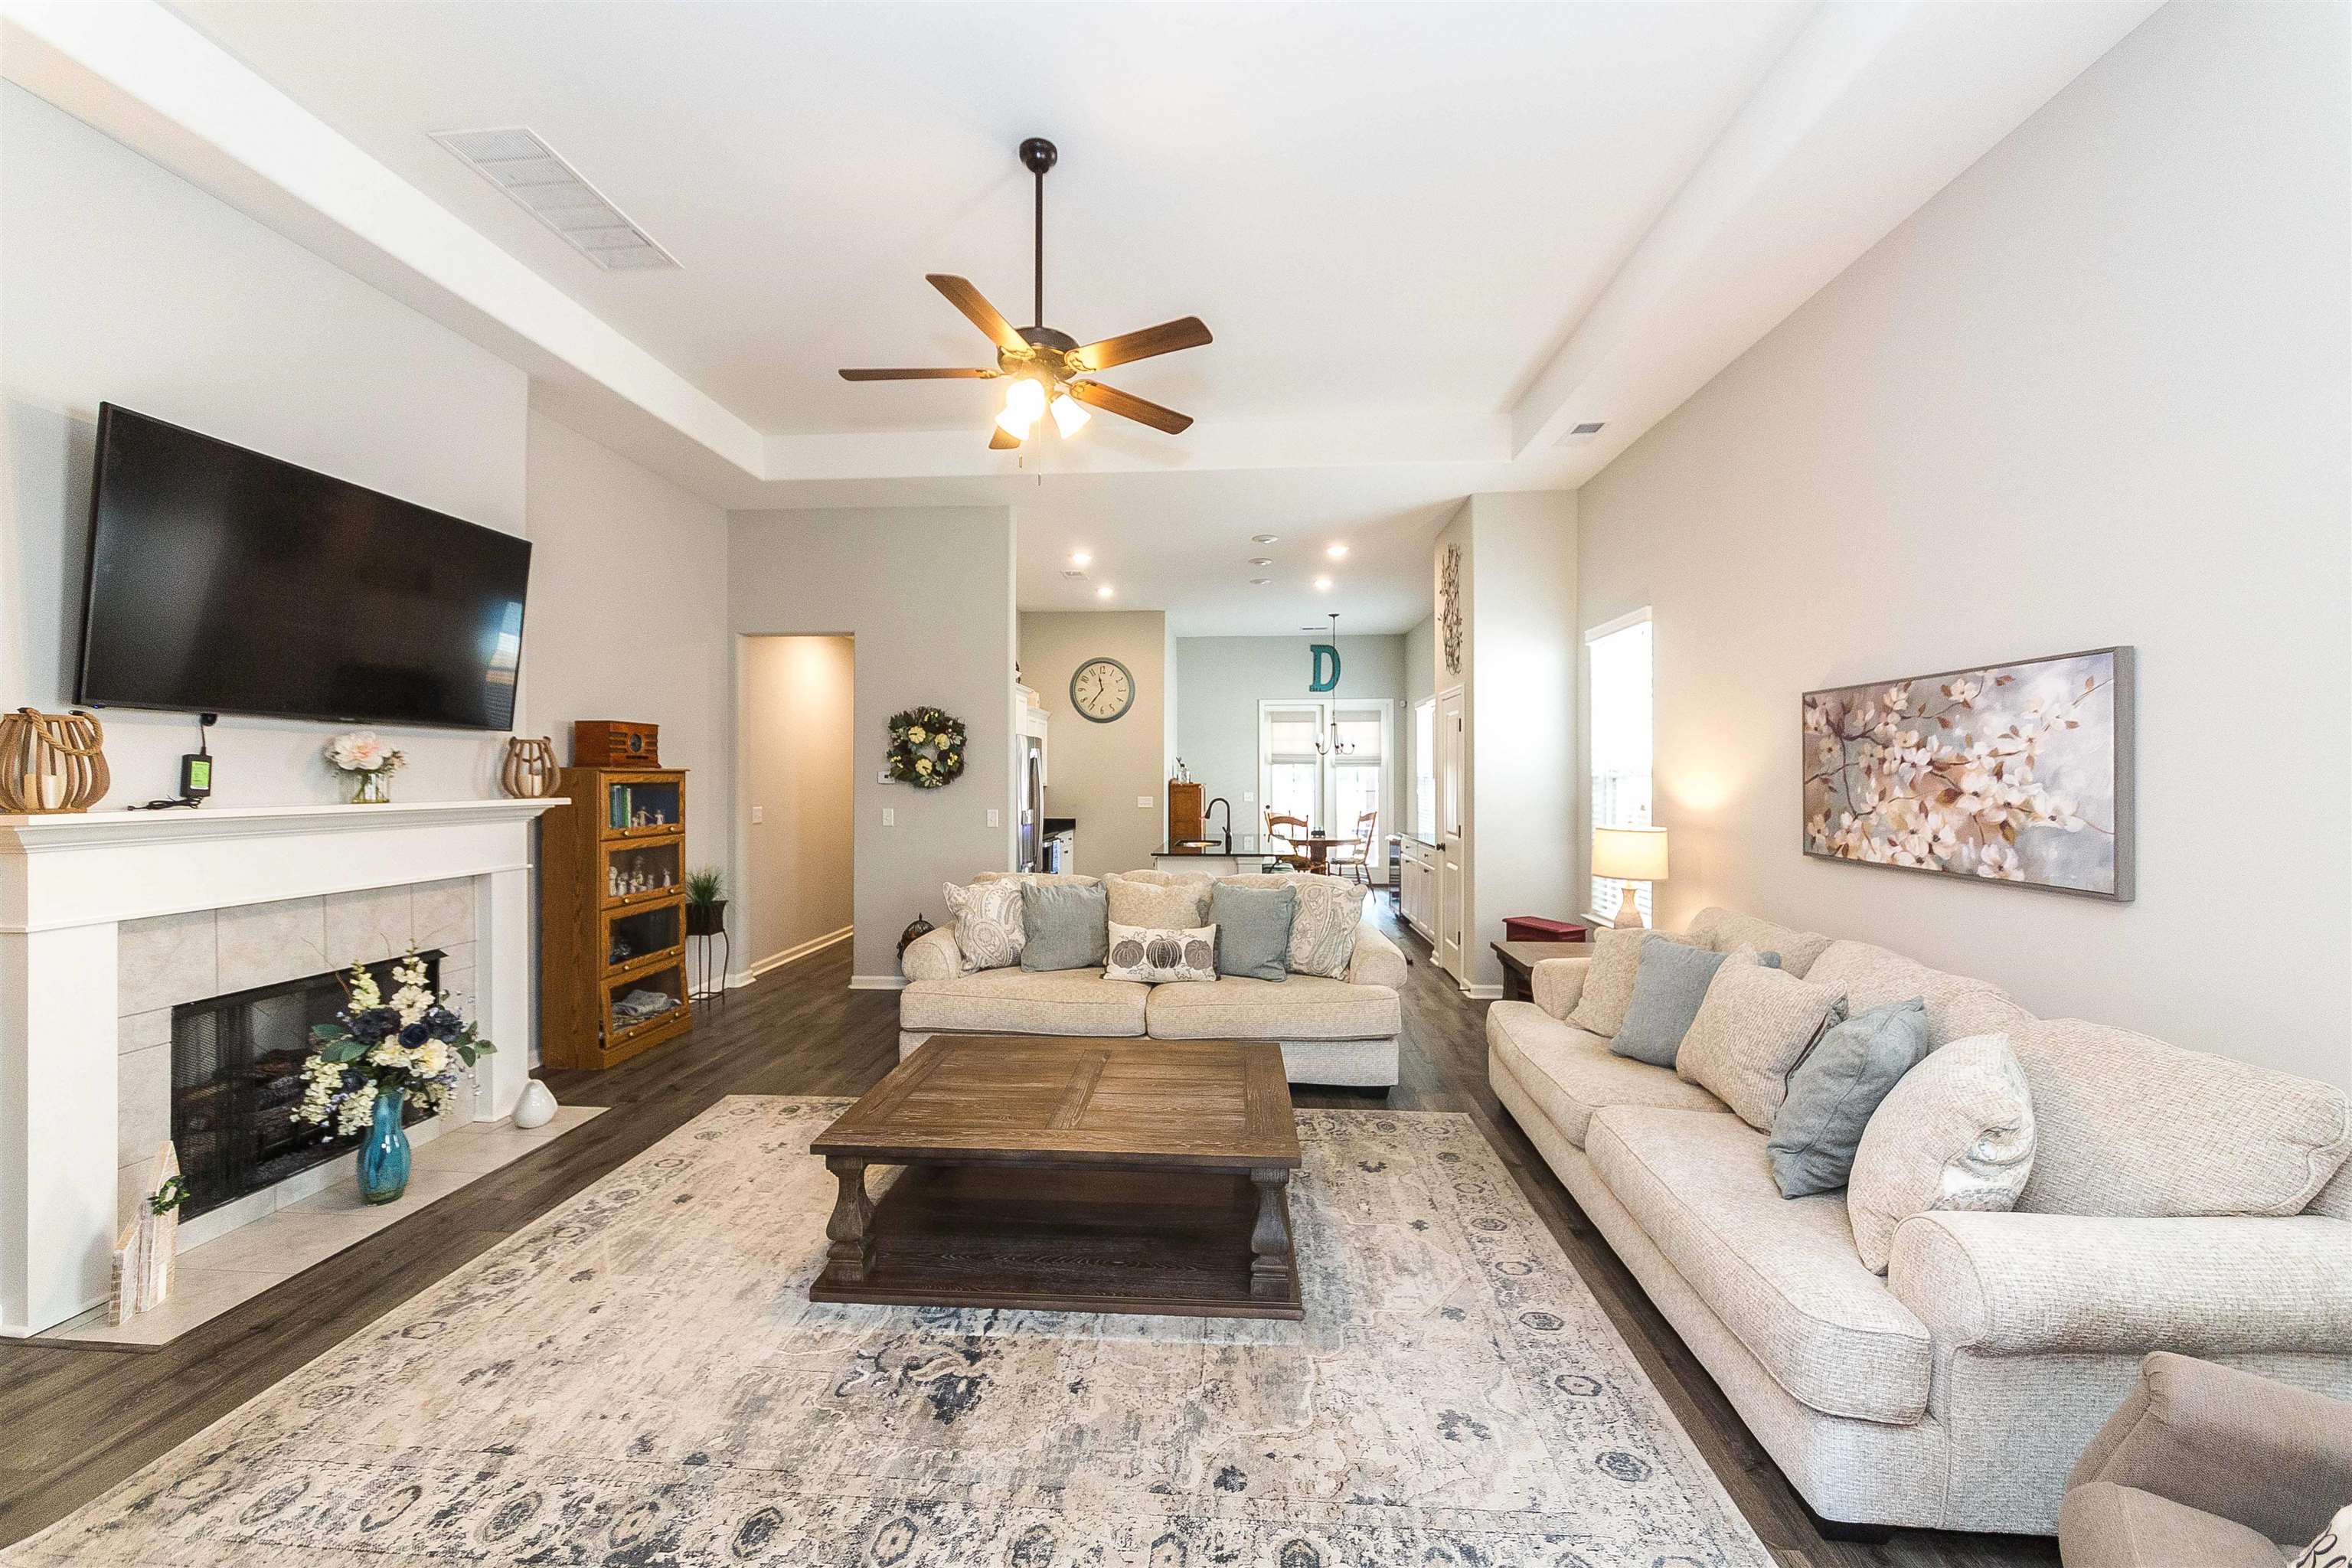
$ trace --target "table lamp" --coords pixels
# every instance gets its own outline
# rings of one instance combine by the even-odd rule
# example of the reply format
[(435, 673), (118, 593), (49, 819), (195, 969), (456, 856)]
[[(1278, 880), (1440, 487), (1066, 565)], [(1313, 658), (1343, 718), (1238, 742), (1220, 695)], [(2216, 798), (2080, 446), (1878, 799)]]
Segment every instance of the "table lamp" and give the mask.
[(1635, 882), (1660, 882), (1668, 877), (1668, 832), (1661, 826), (1633, 827), (1596, 827), (1593, 831), (1591, 873), (1597, 877), (1619, 880), (1624, 884), (1619, 905), (1612, 923), (1616, 928), (1639, 928), (1645, 923), (1637, 905)]

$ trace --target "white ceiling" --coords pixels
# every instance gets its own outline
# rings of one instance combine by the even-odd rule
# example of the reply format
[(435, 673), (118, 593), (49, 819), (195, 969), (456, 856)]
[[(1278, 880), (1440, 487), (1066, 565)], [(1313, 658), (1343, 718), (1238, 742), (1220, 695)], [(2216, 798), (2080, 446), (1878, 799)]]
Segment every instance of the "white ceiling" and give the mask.
[[(988, 364), (983, 339), (922, 280), (928, 271), (968, 276), (1015, 322), (1030, 321), (1032, 180), (1014, 154), (1024, 136), (1054, 138), (1063, 159), (1047, 181), (1046, 318), (1084, 341), (1197, 313), (1217, 342), (1103, 378), (1213, 422), (1389, 409), (1500, 410), (1626, 255), (1809, 8), (1780, 4), (1407, 6), (639, 4), (188, 0), (175, 8), (303, 105), (763, 431), (970, 430), (984, 445), (994, 389), (967, 384), (852, 385), (834, 374), (840, 365)], [(528, 125), (682, 263), (678, 272), (602, 273), (426, 136), (429, 130)]]
[[(1184, 634), (1286, 632), (1332, 607), (1354, 631), (1402, 630), (1427, 612), (1426, 542), (1460, 497), (1478, 489), (1572, 488), (1744, 349), (2147, 14), (2149, 0), (2057, 6), (2006, 1), (1558, 5), (976, 5), (222, 0), (61, 8), (0, 0), (5, 73), (532, 371), (534, 402), (721, 504), (741, 508), (986, 501), (1017, 508), (1024, 608), (1100, 604), (1057, 575), (1071, 547), (1091, 547), (1122, 608), (1168, 608)], [(921, 280), (928, 270), (967, 275), (1016, 322), (1028, 319), (1030, 183), (1013, 148), (1037, 133), (1063, 150), (1047, 186), (1046, 318), (1083, 340), (1198, 313), (1217, 342), (1103, 377), (1199, 418), (1177, 438), (1099, 416), (1076, 441), (1015, 455), (985, 451), (994, 389), (971, 384), (844, 384), (839, 365), (985, 364), (983, 340)], [(430, 140), (430, 132), (515, 125), (534, 131), (683, 264), (678, 271), (602, 272)], [(1325, 542), (1351, 543), (1331, 595), (1307, 588)], [(1606, 419), (1603, 436), (1558, 444), (1570, 421)]]

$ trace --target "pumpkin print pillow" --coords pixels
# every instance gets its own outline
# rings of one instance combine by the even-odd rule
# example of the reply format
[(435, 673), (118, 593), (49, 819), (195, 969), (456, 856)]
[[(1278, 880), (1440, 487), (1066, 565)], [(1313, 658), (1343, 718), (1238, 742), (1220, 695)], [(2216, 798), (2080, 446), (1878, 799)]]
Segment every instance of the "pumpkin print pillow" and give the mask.
[(1166, 929), (1133, 926), (1108, 922), (1108, 947), (1105, 978), (1153, 984), (1202, 981), (1216, 980), (1216, 926), (1213, 924), (1192, 929)]

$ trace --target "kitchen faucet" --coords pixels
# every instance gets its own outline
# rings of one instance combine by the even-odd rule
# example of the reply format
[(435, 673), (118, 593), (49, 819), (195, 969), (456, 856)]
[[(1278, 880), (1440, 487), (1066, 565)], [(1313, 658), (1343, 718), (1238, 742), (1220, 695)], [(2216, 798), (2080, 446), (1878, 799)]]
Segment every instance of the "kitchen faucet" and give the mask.
[(1204, 832), (1207, 822), (1218, 806), (1225, 807), (1223, 839), (1223, 851), (1229, 857), (1234, 851), (1230, 803), (1223, 797), (1214, 797), (1209, 804), (1203, 814), (1202, 820)]

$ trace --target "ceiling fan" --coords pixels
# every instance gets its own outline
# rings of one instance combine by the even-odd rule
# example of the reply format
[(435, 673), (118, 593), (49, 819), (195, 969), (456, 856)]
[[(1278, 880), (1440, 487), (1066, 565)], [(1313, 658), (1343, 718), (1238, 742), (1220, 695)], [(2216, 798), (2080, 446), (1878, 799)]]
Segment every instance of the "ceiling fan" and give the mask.
[[(1065, 332), (1037, 323), (1016, 329), (963, 277), (934, 273), (926, 279), (990, 338), (996, 350), (996, 368), (911, 368), (842, 369), (838, 374), (849, 381), (1011, 378), (989, 445), (997, 451), (1019, 447), (1049, 411), (1061, 436), (1071, 436), (1087, 421), (1086, 404), (1174, 435), (1190, 427), (1192, 417), (1095, 381), (1081, 378), (1112, 366), (1209, 343), (1212, 333), (1195, 316), (1083, 344)], [(1019, 148), (1021, 159), (1036, 178), (1034, 318), (1043, 321), (1043, 190), (1045, 174), (1057, 163), (1057, 148), (1048, 140), (1030, 137)]]

